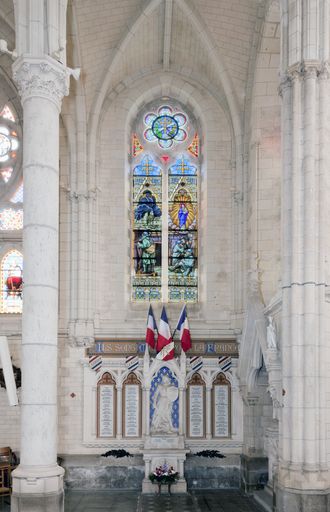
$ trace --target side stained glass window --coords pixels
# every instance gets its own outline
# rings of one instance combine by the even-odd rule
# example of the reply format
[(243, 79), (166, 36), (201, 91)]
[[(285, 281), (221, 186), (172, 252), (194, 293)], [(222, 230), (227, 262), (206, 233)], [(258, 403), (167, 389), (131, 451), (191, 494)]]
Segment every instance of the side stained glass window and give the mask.
[(198, 206), (197, 203), (197, 168), (193, 165), (183, 155), (169, 168), (168, 185), (169, 206), (168, 227), (168, 291), (169, 301), (178, 302), (197, 302), (197, 254), (198, 248), (197, 225)]
[(132, 240), (131, 244), (132, 256), (132, 301), (198, 302), (198, 207), (200, 140), (195, 121), (179, 104), (171, 103), (152, 104), (141, 113), (136, 120), (132, 134), (132, 172)]
[(21, 176), (21, 131), (19, 121), (15, 113), (9, 105), (5, 105), (0, 113), (0, 231), (14, 231), (21, 230), (23, 226), (23, 210), (22, 206), (23, 200), (23, 186)]
[(134, 168), (133, 173), (133, 292), (133, 299), (138, 301), (161, 300), (161, 269), (162, 256), (161, 252), (162, 244), (162, 172), (160, 167), (155, 164), (151, 156), (147, 155), (142, 158), (141, 163)]
[(23, 275), (23, 256), (17, 249), (10, 250), (2, 259), (0, 266), (0, 288), (1, 292), (0, 301), (0, 313), (22, 313), (22, 297)]

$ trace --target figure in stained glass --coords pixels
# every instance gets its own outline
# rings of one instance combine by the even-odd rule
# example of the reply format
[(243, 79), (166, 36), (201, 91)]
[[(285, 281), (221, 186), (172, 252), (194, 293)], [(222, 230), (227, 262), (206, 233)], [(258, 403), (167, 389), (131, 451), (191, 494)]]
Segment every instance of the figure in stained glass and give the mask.
[(155, 245), (152, 240), (150, 233), (144, 231), (142, 235), (137, 244), (138, 254), (142, 260), (142, 272), (145, 274), (152, 274), (154, 271), (156, 259), (156, 250)]
[(186, 237), (182, 237), (173, 242), (174, 244), (171, 257), (172, 261), (172, 265), (169, 266), (169, 271), (181, 274), (184, 276), (190, 276), (193, 270), (194, 270), (195, 262), (193, 243), (192, 239), (187, 236)]
[(186, 224), (188, 215), (189, 213), (188, 209), (185, 204), (186, 203), (181, 203), (180, 206), (178, 213), (178, 218), (180, 230), (182, 228), (186, 228)]
[(157, 206), (155, 197), (149, 189), (145, 189), (139, 199), (137, 207), (135, 209), (134, 215), (136, 221), (143, 220), (147, 225), (153, 222), (154, 218), (161, 217), (161, 209)]
[(170, 205), (169, 215), (170, 219), (170, 225), (171, 229), (193, 229), (196, 225), (196, 218), (194, 205), (191, 200), (191, 197), (185, 189), (180, 189), (174, 197), (174, 201)]

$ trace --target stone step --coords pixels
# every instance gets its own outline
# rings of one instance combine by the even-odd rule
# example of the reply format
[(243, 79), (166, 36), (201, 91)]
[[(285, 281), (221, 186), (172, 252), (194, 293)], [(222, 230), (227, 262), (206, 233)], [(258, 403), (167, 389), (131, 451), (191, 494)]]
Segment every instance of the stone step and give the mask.
[(264, 489), (255, 491), (253, 495), (254, 500), (262, 507), (265, 512), (273, 512), (273, 494), (271, 489), (266, 486)]

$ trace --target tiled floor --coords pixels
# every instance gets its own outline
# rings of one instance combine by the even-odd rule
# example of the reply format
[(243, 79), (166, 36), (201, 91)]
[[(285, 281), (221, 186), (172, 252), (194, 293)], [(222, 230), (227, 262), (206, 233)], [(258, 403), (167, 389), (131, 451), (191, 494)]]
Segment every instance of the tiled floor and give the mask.
[[(193, 494), (169, 496), (165, 494), (160, 496), (152, 495), (142, 495), (136, 492), (129, 491), (125, 492), (121, 491), (115, 492), (89, 492), (72, 491), (65, 494), (65, 512), (261, 512), (261, 509), (256, 505), (252, 499), (234, 491), (204, 492), (197, 492)], [(0, 510), (3, 512), (10, 512), (10, 506), (5, 503), (5, 499), (0, 500)]]

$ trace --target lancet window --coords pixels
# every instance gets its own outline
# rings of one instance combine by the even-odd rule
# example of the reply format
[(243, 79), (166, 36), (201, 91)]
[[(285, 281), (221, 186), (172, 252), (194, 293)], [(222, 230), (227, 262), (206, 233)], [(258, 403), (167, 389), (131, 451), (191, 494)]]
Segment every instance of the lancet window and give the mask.
[(198, 219), (200, 152), (200, 139), (195, 119), (178, 104), (174, 102), (160, 102), (150, 105), (136, 119), (132, 135), (132, 210), (131, 262), (132, 270), (132, 301), (198, 302)]

